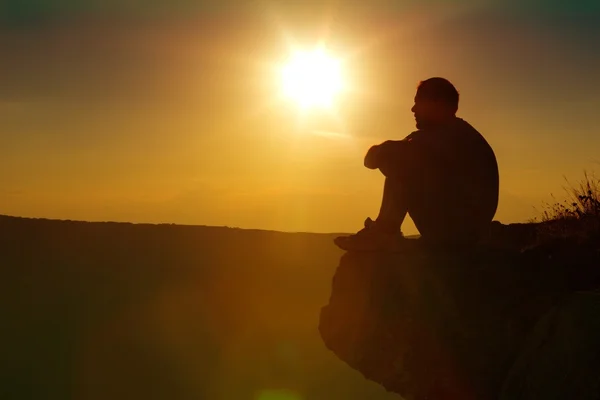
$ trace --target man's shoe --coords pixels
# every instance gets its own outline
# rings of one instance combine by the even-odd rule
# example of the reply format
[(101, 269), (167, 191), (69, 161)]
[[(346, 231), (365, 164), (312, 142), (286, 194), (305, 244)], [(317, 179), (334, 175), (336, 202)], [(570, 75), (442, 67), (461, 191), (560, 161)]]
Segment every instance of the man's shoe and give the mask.
[(400, 251), (404, 248), (404, 244), (407, 239), (404, 238), (401, 232), (393, 233), (386, 232), (382, 230), (377, 226), (376, 222), (370, 218), (365, 219), (365, 227), (354, 235), (346, 236), (341, 236), (334, 239), (335, 244), (342, 249), (347, 251), (368, 252), (384, 251), (391, 252), (396, 252)]

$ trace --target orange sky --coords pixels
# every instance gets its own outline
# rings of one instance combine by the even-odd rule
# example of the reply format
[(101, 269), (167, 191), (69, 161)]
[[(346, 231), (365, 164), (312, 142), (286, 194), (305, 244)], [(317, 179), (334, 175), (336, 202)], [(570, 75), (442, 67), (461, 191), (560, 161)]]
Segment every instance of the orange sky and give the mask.
[[(365, 217), (375, 217), (379, 207), (383, 175), (363, 168), (362, 159), (369, 146), (388, 139), (401, 139), (415, 129), (410, 109), (418, 80), (440, 75), (451, 80), (462, 94), (458, 115), (475, 125), (495, 149), (501, 171), (501, 198), (496, 218), (504, 222), (527, 221), (552, 193), (563, 196), (564, 176), (576, 182), (586, 170), (598, 170), (600, 88), (600, 29), (596, 23), (599, 7), (542, 9), (497, 5), (492, 2), (465, 2), (449, 7), (445, 3), (376, 1), (367, 6), (359, 2), (308, 2), (301, 6), (256, 2), (242, 8), (207, 4), (194, 7), (175, 1), (179, 8), (133, 9), (69, 9), (66, 2), (56, 11), (33, 14), (12, 10), (14, 18), (0, 19), (0, 214), (65, 219), (220, 225), (289, 231), (344, 232), (359, 230)], [(280, 89), (277, 72), (291, 45), (308, 47), (323, 39), (334, 54), (343, 58), (349, 90), (337, 103), (337, 119), (324, 112), (308, 114), (300, 121), (296, 107), (278, 99)], [(344, 135), (316, 135), (315, 131), (335, 131)], [(417, 233), (410, 222), (403, 231), (408, 234)]]

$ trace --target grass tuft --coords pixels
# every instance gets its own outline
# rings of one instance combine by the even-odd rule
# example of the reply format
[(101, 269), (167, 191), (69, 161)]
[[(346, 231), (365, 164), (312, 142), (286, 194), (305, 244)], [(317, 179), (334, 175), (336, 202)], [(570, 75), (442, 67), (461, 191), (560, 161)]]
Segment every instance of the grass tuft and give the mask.
[(600, 180), (592, 173), (585, 171), (583, 180), (574, 185), (568, 182), (568, 186), (564, 188), (568, 196), (563, 202), (556, 201), (552, 203), (543, 203), (541, 217), (539, 221), (535, 219), (530, 222), (539, 222), (537, 232), (538, 242), (543, 243), (549, 240), (560, 239), (571, 239), (588, 240), (600, 237)]

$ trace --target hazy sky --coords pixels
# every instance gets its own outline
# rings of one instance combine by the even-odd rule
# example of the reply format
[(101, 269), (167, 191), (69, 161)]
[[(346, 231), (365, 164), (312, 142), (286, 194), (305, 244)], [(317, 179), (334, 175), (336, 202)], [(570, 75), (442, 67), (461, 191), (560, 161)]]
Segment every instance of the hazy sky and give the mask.
[[(564, 176), (576, 182), (586, 169), (600, 171), (600, 7), (598, 1), (471, 1), (272, 1), (206, 2), (186, 0), (90, 1), (4, 0), (0, 6), (0, 214), (47, 218), (222, 225), (289, 231), (344, 232), (359, 230), (365, 217), (377, 215), (384, 176), (363, 167), (363, 157), (369, 146), (387, 139), (401, 139), (415, 129), (410, 109), (418, 80), (440, 75), (451, 80), (462, 94), (459, 115), (479, 129), (495, 149), (501, 171), (501, 199), (496, 218), (504, 222), (527, 221), (551, 194), (563, 196)], [(336, 104), (337, 113), (316, 112), (300, 117), (296, 106), (280, 99), (278, 68), (293, 48), (309, 48), (322, 39), (334, 55), (342, 58), (348, 90)], [(414, 227), (407, 225), (405, 233), (415, 233)]]

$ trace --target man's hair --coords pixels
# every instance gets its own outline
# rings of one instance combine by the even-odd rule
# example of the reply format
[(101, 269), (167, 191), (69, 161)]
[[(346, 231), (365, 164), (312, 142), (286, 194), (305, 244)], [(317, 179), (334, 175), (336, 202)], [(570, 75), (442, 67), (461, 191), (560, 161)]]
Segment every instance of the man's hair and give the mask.
[(458, 109), (459, 98), (459, 94), (453, 84), (446, 79), (439, 77), (434, 77), (420, 82), (417, 88), (417, 93), (418, 97), (424, 99), (444, 102), (455, 109)]

